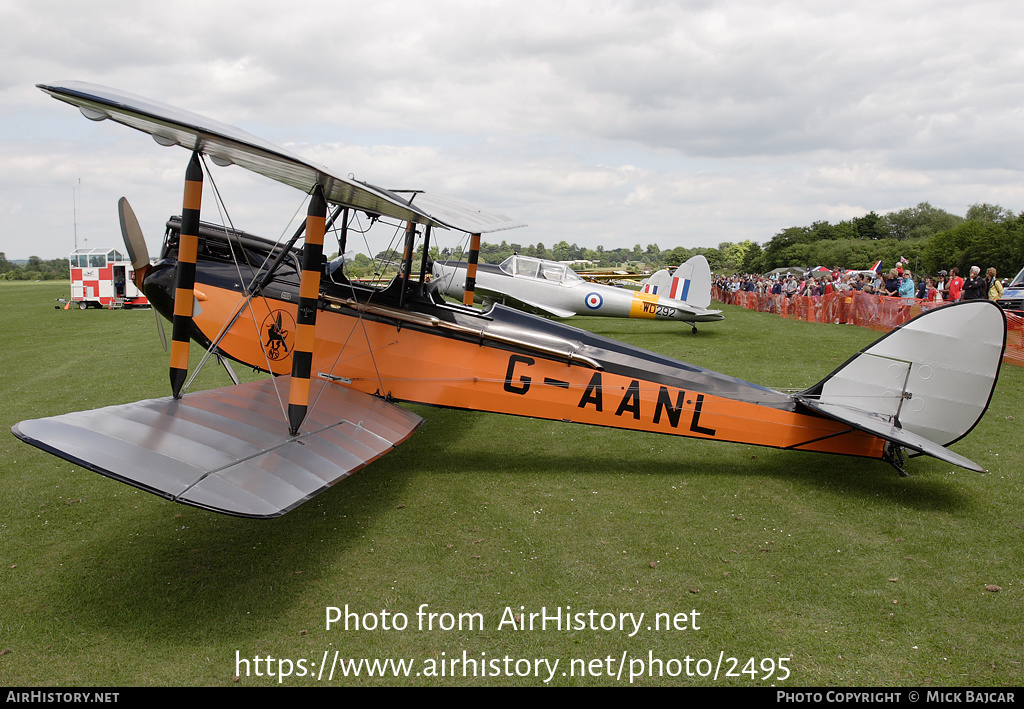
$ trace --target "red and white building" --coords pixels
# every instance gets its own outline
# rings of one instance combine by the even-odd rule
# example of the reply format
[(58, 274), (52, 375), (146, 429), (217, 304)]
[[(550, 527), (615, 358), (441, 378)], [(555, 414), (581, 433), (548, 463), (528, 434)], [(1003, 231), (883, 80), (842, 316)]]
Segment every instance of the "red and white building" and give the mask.
[(87, 308), (148, 306), (149, 302), (145, 296), (136, 286), (132, 279), (134, 272), (131, 262), (126, 255), (117, 250), (87, 249), (78, 249), (70, 255), (71, 301), (78, 304), (81, 309)]

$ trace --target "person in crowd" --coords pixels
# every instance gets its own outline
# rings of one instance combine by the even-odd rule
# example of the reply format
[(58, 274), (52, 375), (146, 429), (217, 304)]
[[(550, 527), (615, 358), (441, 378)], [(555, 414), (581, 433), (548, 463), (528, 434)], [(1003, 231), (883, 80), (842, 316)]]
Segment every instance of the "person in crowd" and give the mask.
[(899, 293), (900, 277), (900, 271), (895, 268), (889, 270), (888, 276), (885, 281), (883, 286), (884, 290), (884, 294), (890, 297), (898, 297)]
[(948, 298), (948, 283), (946, 279), (947, 275), (948, 275), (946, 270), (940, 270), (936, 281), (935, 282), (935, 287), (944, 301)]
[(972, 266), (967, 280), (965, 280), (962, 300), (976, 300), (985, 299), (987, 296), (988, 285), (984, 278), (980, 276), (980, 268), (977, 266)]
[(833, 318), (835, 323), (852, 324), (853, 316), (853, 298), (854, 288), (852, 283), (855, 279), (851, 276), (845, 274), (841, 274), (834, 284), (834, 291), (837, 296), (833, 310)]
[(927, 299), (927, 290), (929, 282), (931, 282), (931, 277), (925, 277), (920, 280), (917, 288), (917, 292), (916, 297), (923, 300)]
[(922, 312), (945, 305), (942, 296), (936, 286), (936, 280), (931, 277), (926, 277), (923, 281), (925, 284), (925, 295), (924, 299), (920, 301)]
[(959, 271), (957, 267), (953, 267), (951, 270), (948, 291), (948, 300), (951, 302), (960, 302), (962, 295), (962, 291), (964, 283), (964, 279), (959, 276)]
[(902, 277), (899, 282), (898, 287), (898, 295), (905, 300), (912, 300), (915, 296), (915, 288), (911, 271), (905, 270)]
[(987, 296), (989, 300), (998, 301), (1003, 296), (1003, 286), (1001, 282), (997, 277), (997, 270), (993, 267), (989, 267), (986, 272), (988, 288)]

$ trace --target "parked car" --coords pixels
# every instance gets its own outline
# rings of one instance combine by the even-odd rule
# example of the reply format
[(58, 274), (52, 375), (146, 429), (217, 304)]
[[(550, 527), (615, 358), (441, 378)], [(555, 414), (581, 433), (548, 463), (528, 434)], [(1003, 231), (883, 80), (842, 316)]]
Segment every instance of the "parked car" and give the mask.
[(1011, 280), (1009, 285), (1005, 287), (1002, 297), (997, 302), (1004, 310), (1014, 312), (1024, 316), (1024, 268)]

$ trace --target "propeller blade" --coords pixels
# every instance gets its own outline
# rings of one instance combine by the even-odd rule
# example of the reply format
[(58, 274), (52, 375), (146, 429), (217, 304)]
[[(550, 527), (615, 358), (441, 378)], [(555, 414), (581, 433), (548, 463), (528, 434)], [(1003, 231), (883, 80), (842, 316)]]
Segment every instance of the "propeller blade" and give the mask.
[(156, 317), (157, 332), (164, 352), (167, 352), (167, 339), (163, 324), (163, 320), (159, 312), (153, 307), (153, 311)]
[[(135, 274), (132, 279), (140, 289), (150, 265), (148, 250), (143, 233), (136, 216), (126, 197), (121, 197), (118, 202), (118, 212), (122, 237), (129, 255)], [(163, 350), (167, 352), (167, 341), (160, 314), (157, 310), (153, 309), (156, 318), (158, 334)]]
[(118, 210), (121, 230), (123, 239), (134, 269), (138, 272), (150, 263), (148, 249), (139, 223), (130, 205), (125, 197), (120, 197), (118, 204)]

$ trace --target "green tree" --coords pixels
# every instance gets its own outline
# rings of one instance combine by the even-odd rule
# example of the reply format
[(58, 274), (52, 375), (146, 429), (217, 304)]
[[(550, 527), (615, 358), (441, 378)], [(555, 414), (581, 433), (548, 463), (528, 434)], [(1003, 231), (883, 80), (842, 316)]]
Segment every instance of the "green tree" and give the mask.
[(1012, 211), (997, 205), (982, 203), (975, 203), (969, 207), (965, 216), (966, 220), (971, 221), (979, 221), (985, 223), (999, 223), (1012, 221), (1016, 218)]
[(922, 202), (915, 207), (897, 211), (886, 215), (882, 219), (879, 229), (885, 231), (889, 237), (899, 240), (912, 239), (932, 236), (943, 231), (951, 229), (964, 220), (962, 218), (934, 207), (927, 202)]
[(962, 274), (966, 274), (971, 264), (967, 255), (971, 245), (991, 237), (997, 232), (995, 225), (974, 220), (961, 223), (953, 228), (935, 235), (929, 241), (924, 250), (923, 262), (926, 270), (931, 273), (944, 269), (948, 270), (955, 266), (959, 268)]
[(571, 251), (570, 246), (565, 240), (560, 241), (552, 247), (552, 253), (555, 261), (564, 261), (571, 260)]
[(856, 232), (857, 236), (861, 239), (875, 240), (887, 237), (884, 227), (882, 217), (872, 211), (862, 217), (852, 220), (852, 225)]
[(741, 266), (741, 270), (746, 273), (759, 273), (764, 271), (764, 255), (763, 250), (757, 242), (750, 242), (749, 240), (745, 242), (747, 246), (744, 253)]

